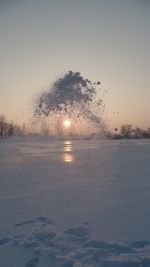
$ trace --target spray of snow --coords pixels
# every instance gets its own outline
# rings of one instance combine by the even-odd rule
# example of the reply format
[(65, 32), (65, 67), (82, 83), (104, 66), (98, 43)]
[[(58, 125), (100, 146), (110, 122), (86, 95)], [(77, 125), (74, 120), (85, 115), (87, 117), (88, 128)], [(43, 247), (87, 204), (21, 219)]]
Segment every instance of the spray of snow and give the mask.
[[(84, 79), (79, 72), (75, 72), (69, 71), (63, 77), (59, 79), (53, 84), (51, 88), (43, 92), (36, 98), (34, 112), (34, 117), (38, 123), (42, 124), (43, 134), (58, 135), (84, 135), (99, 134), (104, 132), (105, 124), (103, 116), (104, 111), (105, 107), (102, 97), (102, 91), (100, 88), (100, 82), (92, 82), (88, 79)], [(63, 121), (67, 119), (71, 120), (71, 127), (68, 129), (64, 129), (63, 125)]]

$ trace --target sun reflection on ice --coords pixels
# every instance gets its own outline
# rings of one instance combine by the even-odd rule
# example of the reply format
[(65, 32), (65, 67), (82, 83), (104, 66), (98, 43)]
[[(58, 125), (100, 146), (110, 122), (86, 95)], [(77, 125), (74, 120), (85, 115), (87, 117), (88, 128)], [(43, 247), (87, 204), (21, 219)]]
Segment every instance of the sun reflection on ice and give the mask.
[(64, 162), (69, 163), (73, 162), (73, 156), (70, 154), (64, 154)]
[(72, 152), (72, 142), (70, 141), (65, 141), (64, 144), (64, 152)]
[(64, 141), (64, 150), (62, 150), (66, 153), (63, 154), (63, 161), (66, 163), (70, 163), (74, 161), (74, 156), (72, 154), (72, 142), (68, 140), (69, 141)]

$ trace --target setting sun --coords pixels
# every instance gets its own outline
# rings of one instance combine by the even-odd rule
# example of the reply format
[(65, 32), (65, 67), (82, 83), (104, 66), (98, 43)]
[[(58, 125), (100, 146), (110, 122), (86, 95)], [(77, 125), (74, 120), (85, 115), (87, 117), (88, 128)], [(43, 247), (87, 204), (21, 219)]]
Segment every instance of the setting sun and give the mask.
[(65, 120), (64, 122), (64, 126), (68, 128), (70, 127), (71, 123), (71, 121), (69, 120)]

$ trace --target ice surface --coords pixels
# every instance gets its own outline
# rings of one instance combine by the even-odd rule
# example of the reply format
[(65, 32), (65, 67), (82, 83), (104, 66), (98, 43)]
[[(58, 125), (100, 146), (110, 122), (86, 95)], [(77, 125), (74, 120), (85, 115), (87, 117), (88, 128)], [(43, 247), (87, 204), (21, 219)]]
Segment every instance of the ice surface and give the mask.
[(62, 140), (58, 141), (47, 138), (13, 138), (0, 141), (0, 267), (33, 267), (62, 266), (66, 267), (97, 266), (107, 267), (141, 266), (145, 267), (150, 266), (150, 213), (149, 209), (150, 195), (150, 170), (149, 166), (150, 150), (150, 142), (142, 140), (112, 140)]

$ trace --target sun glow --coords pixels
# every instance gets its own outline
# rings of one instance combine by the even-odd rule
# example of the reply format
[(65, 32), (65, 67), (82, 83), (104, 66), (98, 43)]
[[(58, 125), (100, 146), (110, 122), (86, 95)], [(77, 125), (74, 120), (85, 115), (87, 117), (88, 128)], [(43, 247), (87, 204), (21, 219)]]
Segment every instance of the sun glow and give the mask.
[(71, 124), (71, 121), (69, 120), (65, 120), (64, 122), (64, 126), (67, 128), (69, 128)]

